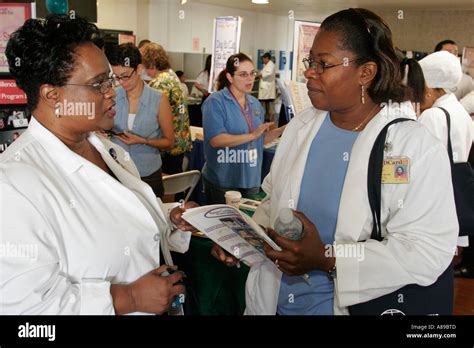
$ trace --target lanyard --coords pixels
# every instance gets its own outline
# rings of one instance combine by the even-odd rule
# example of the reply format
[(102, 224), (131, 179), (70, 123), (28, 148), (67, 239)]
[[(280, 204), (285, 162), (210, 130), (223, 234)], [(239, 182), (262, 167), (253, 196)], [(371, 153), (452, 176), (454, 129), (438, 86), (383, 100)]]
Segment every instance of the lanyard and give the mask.
[(247, 98), (248, 97), (245, 98), (246, 104), (247, 106), (248, 104), (250, 115), (250, 120), (249, 122), (249, 118), (244, 108), (245, 107), (242, 107), (235, 96), (230, 89), (230, 88), (228, 89), (230, 93), (240, 107), (243, 115), (247, 124), (249, 129), (249, 133), (252, 133), (254, 129), (254, 124), (253, 120), (252, 109), (250, 103), (248, 103)]

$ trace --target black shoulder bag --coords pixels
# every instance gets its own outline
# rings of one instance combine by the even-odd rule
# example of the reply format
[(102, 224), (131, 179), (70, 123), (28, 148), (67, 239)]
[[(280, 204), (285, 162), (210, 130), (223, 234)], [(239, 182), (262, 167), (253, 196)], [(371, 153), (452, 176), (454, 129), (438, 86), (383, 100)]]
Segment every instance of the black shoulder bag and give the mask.
[[(428, 315), (432, 314), (441, 315), (451, 315), (453, 310), (453, 273), (451, 265), (439, 276), (436, 282), (429, 286), (422, 286), (415, 284), (409, 284), (391, 293), (369, 301), (348, 307), (351, 315)], [(399, 118), (390, 122), (382, 129), (375, 142), (370, 155), (368, 169), (368, 193), (369, 201), (373, 218), (373, 227), (371, 235), (371, 239), (382, 241), (380, 215), (381, 217), (381, 178), (384, 154), (384, 149), (387, 131), (390, 126), (395, 123), (414, 120), (404, 118)]]
[(446, 115), (448, 134), (448, 138), (447, 146), (451, 167), (453, 188), (459, 226), (459, 236), (474, 236), (474, 174), (469, 162), (455, 163), (453, 161), (453, 154), (450, 135), (450, 115), (444, 108), (439, 107)]

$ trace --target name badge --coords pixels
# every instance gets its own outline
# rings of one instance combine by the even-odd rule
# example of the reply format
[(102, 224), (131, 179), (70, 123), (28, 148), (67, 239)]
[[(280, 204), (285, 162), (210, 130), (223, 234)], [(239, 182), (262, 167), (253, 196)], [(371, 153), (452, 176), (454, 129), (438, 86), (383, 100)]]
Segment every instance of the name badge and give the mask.
[(408, 157), (390, 157), (383, 160), (382, 176), (381, 180), (382, 184), (404, 184), (409, 183), (410, 173), (410, 161)]
[(248, 156), (251, 168), (257, 166), (258, 154), (258, 152), (256, 148), (250, 148), (248, 151)]

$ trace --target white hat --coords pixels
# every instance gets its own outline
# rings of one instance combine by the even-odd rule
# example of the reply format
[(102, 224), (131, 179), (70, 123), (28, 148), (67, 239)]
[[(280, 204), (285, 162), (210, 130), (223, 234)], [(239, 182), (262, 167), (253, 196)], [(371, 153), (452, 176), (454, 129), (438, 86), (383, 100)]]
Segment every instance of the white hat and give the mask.
[(421, 67), (423, 72), (427, 87), (432, 88), (445, 88), (449, 89), (457, 86), (462, 77), (462, 68), (459, 59), (451, 53), (446, 51), (439, 51), (431, 54), (419, 61)]

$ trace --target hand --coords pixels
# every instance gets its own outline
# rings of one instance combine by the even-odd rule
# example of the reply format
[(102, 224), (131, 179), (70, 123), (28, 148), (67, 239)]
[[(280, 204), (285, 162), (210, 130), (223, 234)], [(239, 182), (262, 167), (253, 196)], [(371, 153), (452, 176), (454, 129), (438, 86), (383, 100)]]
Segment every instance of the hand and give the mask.
[(183, 272), (176, 272), (168, 276), (161, 276), (161, 274), (169, 269), (177, 269), (176, 265), (172, 267), (164, 265), (146, 274), (132, 283), (127, 285), (122, 285), (116, 284), (111, 286), (111, 292), (114, 302), (114, 306), (117, 314), (124, 314), (134, 312), (140, 312), (160, 314), (168, 310), (177, 295), (186, 293), (184, 285), (174, 285), (183, 278)]
[(302, 239), (295, 241), (286, 238), (279, 235), (273, 230), (268, 227), (267, 233), (283, 250), (277, 251), (270, 247), (268, 244), (264, 243), (264, 249), (267, 256), (274, 262), (278, 259), (278, 266), (280, 270), (286, 274), (291, 276), (304, 274), (314, 270), (319, 270), (328, 271), (333, 268), (336, 258), (325, 255), (327, 249), (321, 240), (319, 233), (315, 225), (301, 212), (293, 211), (293, 214), (303, 222), (304, 232)]
[(254, 140), (257, 140), (263, 134), (268, 131), (268, 130), (272, 124), (272, 122), (268, 122), (258, 126), (251, 134), (252, 134)]
[(106, 138), (109, 139), (110, 139), (110, 136), (106, 131), (102, 130), (98, 130), (100, 131), (96, 131), (96, 134)]
[(239, 263), (239, 260), (227, 252), (223, 249), (217, 244), (213, 244), (211, 251), (211, 255), (229, 267), (233, 267)]
[(273, 130), (268, 131), (265, 135), (264, 143), (266, 144), (269, 143), (278, 138), (282, 135), (283, 131), (286, 126), (281, 126), (283, 127), (273, 129)]
[(146, 144), (146, 139), (142, 137), (136, 135), (127, 131), (124, 131), (123, 135), (113, 135), (120, 140), (124, 143), (128, 145), (141, 144)]
[(195, 232), (198, 231), (195, 227), (186, 222), (182, 217), (182, 215), (186, 210), (187, 209), (194, 208), (200, 206), (196, 203), (191, 201), (186, 203), (185, 202), (184, 207), (181, 205), (172, 209), (170, 213), (170, 219), (175, 226), (179, 229), (183, 231)]

